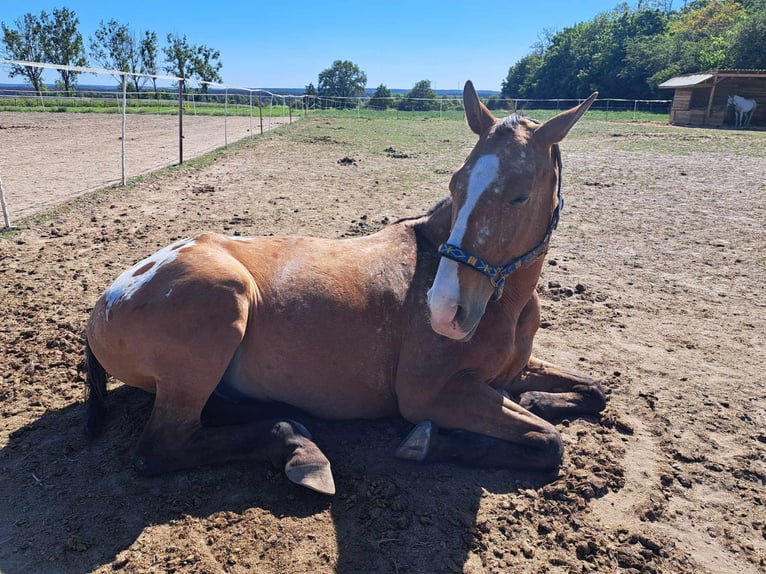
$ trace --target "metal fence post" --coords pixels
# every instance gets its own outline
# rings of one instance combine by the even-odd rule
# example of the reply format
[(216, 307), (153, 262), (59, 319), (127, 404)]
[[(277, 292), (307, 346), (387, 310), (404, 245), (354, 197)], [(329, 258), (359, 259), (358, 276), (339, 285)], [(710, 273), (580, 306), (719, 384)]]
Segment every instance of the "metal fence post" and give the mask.
[(121, 157), (122, 179), (122, 187), (126, 186), (127, 181), (126, 174), (126, 116), (127, 94), (127, 75), (122, 75), (122, 107), (121, 130)]
[(183, 163), (183, 100), (184, 80), (179, 78), (178, 85), (178, 99), (179, 121), (179, 165)]

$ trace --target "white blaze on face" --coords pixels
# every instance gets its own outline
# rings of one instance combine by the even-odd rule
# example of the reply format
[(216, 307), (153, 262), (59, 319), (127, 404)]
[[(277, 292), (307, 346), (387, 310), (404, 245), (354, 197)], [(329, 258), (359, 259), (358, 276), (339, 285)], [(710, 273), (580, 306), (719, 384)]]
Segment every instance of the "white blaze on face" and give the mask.
[[(460, 208), (449, 238), (448, 243), (457, 247), (462, 247), (462, 242), (471, 216), (482, 195), (497, 179), (499, 167), (499, 159), (497, 155), (491, 154), (480, 157), (474, 165), (469, 176), (468, 185), (465, 202)], [(446, 325), (452, 323), (459, 300), (458, 263), (449, 259), (442, 258), (433, 284), (428, 293), (428, 302), (431, 313), (432, 325)]]
[[(175, 260), (178, 254), (183, 248), (194, 246), (195, 240), (187, 238), (178, 241), (156, 252), (150, 256), (137, 263), (132, 267), (121, 274), (105, 292), (104, 297), (106, 304), (106, 319), (109, 320), (109, 311), (116, 302), (128, 300), (155, 276), (159, 269)], [(166, 293), (166, 297), (170, 296), (172, 289)]]

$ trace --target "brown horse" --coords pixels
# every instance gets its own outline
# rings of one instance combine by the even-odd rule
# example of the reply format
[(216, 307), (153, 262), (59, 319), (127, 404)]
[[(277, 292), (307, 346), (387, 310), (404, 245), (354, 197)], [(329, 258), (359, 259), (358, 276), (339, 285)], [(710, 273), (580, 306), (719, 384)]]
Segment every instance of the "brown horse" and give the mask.
[(401, 458), (542, 470), (555, 469), (562, 459), (562, 437), (547, 419), (599, 412), (606, 402), (598, 381), (531, 358), (532, 341), (539, 324), (540, 304), (535, 290), (549, 241), (561, 208), (559, 143), (593, 102), (595, 93), (580, 105), (540, 124), (515, 114), (497, 121), (467, 82), (463, 97), (468, 123), (480, 140), (450, 182), (450, 195), (423, 217), (400, 221), (366, 237), (338, 240), (297, 237), (234, 238), (205, 233), (167, 246), (121, 274), (96, 303), (87, 326), (88, 433), (94, 436), (103, 424), (107, 371), (122, 382), (157, 394), (152, 411), (139, 443), (135, 465), (139, 472), (151, 474), (230, 460), (259, 459), (283, 466), (290, 481), (330, 495), (335, 489), (329, 463), (302, 424), (282, 414), (286, 405), (329, 419), (401, 416), (416, 425), (397, 452)]

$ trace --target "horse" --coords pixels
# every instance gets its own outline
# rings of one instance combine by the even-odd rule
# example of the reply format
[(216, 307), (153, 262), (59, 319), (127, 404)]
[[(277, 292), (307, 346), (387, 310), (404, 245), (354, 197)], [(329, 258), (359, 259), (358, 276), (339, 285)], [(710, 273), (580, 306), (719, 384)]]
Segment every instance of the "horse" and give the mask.
[(727, 107), (733, 107), (735, 116), (735, 125), (739, 128), (743, 127), (748, 128), (757, 105), (755, 99), (750, 99), (737, 95), (727, 97)]
[(369, 236), (341, 239), (298, 237), (229, 237), (206, 232), (170, 244), (121, 273), (94, 305), (86, 328), (87, 433), (94, 438), (106, 423), (106, 373), (131, 386), (155, 393), (154, 404), (135, 451), (134, 468), (144, 476), (235, 460), (271, 461), (294, 483), (329, 496), (336, 491), (330, 463), (296, 412), (325, 419), (374, 419), (400, 416), (414, 425), (394, 455), (402, 459), (552, 472), (562, 463), (562, 438), (551, 420), (598, 413), (606, 406), (601, 381), (532, 357), (532, 342), (541, 319), (536, 285), (562, 207), (560, 143), (598, 94), (542, 123), (515, 114), (499, 120), (482, 104), (470, 80), (462, 94), (468, 125), (480, 138), (462, 166), (451, 177), (448, 196), (422, 216), (400, 220)]

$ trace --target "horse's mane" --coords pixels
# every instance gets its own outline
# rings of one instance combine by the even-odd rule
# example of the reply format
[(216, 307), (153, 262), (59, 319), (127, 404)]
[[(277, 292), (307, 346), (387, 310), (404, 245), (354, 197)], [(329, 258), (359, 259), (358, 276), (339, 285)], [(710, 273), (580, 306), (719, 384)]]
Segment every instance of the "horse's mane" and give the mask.
[(415, 221), (429, 217), (444, 206), (451, 203), (452, 198), (450, 194), (448, 194), (438, 202), (432, 207), (424, 214), (402, 218), (393, 223), (401, 223), (406, 222)]
[(518, 111), (512, 113), (504, 119), (503, 119), (501, 124), (503, 128), (513, 130), (520, 124), (522, 120), (528, 121), (534, 124), (540, 124), (541, 122), (533, 118), (524, 115), (523, 111)]

